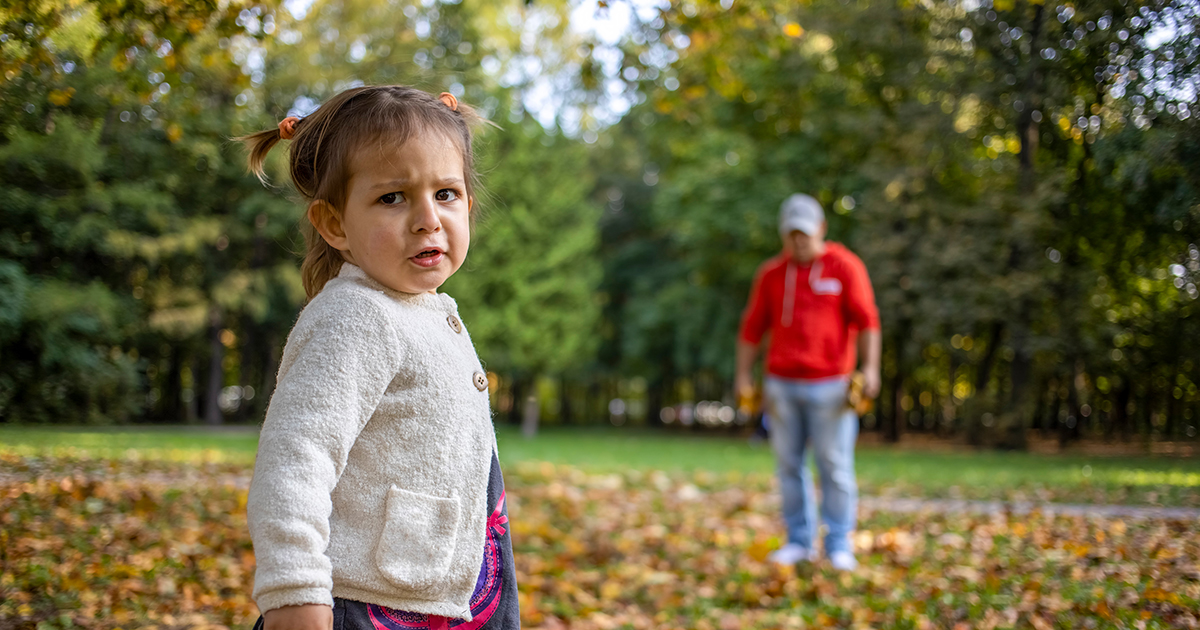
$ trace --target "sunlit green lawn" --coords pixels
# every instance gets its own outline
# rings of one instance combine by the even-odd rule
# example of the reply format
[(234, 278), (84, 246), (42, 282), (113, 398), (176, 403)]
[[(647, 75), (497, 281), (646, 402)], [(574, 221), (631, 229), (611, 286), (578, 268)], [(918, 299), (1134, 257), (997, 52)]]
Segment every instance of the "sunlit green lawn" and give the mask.
[[(864, 494), (1099, 503), (1155, 504), (1200, 507), (1200, 458), (1115, 457), (1038, 454), (975, 450), (964, 447), (961, 452), (936, 452), (873, 446), (858, 449), (857, 470)], [(502, 425), (498, 431), (501, 460), (506, 465), (534, 461), (565, 464), (596, 472), (660, 470), (681, 474), (701, 472), (747, 474), (754, 483), (764, 483), (773, 471), (773, 457), (765, 444), (728, 436), (698, 435), (625, 428), (545, 428), (535, 439), (525, 439), (515, 429)], [(256, 427), (207, 428), (203, 427), (72, 428), (0, 427), (0, 450), (29, 455), (52, 453), (92, 458), (124, 458), (207, 461), (252, 464), (257, 441)]]

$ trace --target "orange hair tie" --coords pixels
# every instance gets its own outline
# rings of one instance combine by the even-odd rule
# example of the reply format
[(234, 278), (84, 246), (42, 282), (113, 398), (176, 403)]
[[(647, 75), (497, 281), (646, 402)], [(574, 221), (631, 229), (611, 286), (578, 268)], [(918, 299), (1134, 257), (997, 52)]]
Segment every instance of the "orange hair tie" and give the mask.
[(455, 96), (448, 92), (444, 92), (439, 95), (439, 100), (453, 111), (458, 112), (458, 102)]
[(296, 125), (300, 122), (300, 118), (293, 116), (289, 116), (282, 120), (278, 125), (280, 137), (285, 140), (289, 140), (294, 137)]

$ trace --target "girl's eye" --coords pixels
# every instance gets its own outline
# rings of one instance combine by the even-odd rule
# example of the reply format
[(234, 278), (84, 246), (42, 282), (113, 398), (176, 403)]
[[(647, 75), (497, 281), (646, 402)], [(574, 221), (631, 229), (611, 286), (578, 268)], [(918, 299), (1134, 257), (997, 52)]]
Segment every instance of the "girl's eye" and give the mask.
[(458, 197), (457, 191), (450, 189), (441, 189), (436, 194), (436, 198), (438, 201), (447, 202), (456, 200)]
[(392, 193), (388, 193), (380, 197), (379, 201), (386, 205), (390, 205), (398, 203), (403, 201), (403, 193), (394, 192)]

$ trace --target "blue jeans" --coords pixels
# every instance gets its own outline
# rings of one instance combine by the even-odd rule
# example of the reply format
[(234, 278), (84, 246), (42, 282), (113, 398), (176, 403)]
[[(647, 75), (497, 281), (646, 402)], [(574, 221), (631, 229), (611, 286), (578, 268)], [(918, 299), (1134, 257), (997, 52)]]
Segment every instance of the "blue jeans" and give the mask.
[(853, 551), (849, 536), (856, 527), (857, 487), (854, 469), (854, 451), (858, 430), (858, 417), (846, 405), (847, 378), (843, 377), (817, 380), (801, 380), (767, 376), (764, 385), (764, 395), (770, 420), (770, 441), (777, 460), (777, 470), (780, 481), (783, 514), (789, 541), (812, 550), (817, 528), (817, 511), (812, 476), (807, 460), (809, 450), (814, 452), (821, 485), (821, 517), (826, 526), (825, 551), (827, 555), (836, 551)]

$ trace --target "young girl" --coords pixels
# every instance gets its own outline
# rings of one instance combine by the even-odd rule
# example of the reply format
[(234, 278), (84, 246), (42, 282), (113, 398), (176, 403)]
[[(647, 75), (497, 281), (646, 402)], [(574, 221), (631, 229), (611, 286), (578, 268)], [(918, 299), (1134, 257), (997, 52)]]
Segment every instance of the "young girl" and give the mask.
[(438, 97), (404, 86), (373, 86), (343, 91), (305, 119), (287, 118), (276, 129), (241, 138), (250, 148), (250, 168), (262, 178), (265, 155), (281, 139), (290, 140), (290, 179), (307, 202), (307, 252), (301, 271), (309, 299), (289, 337), (262, 430), (247, 510), (257, 563), (253, 595), (263, 615), (257, 626), (270, 630), (519, 629), (516, 585), (503, 486), (489, 406), (488, 381), (452, 298), (435, 290), (462, 265), (468, 248), (475, 195), (470, 124), (479, 119), (447, 92)]

